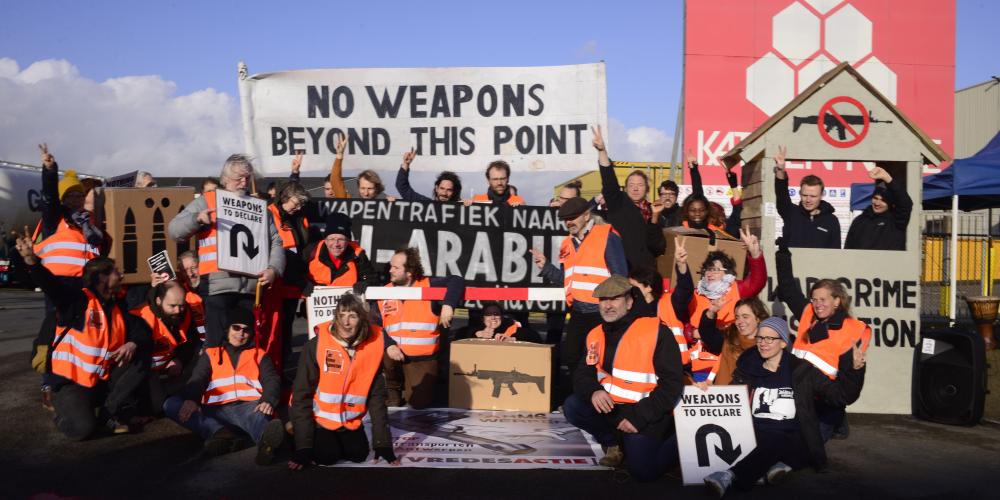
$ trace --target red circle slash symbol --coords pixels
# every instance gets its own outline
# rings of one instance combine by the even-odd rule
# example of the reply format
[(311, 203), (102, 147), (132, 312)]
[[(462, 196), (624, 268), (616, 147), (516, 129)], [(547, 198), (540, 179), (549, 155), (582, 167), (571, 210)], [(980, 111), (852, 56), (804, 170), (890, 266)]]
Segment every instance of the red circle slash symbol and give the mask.
[[(828, 101), (820, 109), (817, 121), (820, 136), (831, 146), (839, 148), (850, 148), (860, 143), (867, 135), (870, 124), (870, 119), (867, 111), (862, 103), (848, 96), (839, 96)], [(842, 113), (835, 109), (834, 104), (844, 103), (857, 109), (857, 114), (851, 113)], [(832, 136), (830, 132), (838, 128), (836, 137)], [(844, 115), (851, 116), (850, 124)], [(860, 124), (858, 121), (856, 117), (860, 117)], [(855, 125), (861, 125), (860, 130)], [(848, 106), (841, 106), (842, 110)]]

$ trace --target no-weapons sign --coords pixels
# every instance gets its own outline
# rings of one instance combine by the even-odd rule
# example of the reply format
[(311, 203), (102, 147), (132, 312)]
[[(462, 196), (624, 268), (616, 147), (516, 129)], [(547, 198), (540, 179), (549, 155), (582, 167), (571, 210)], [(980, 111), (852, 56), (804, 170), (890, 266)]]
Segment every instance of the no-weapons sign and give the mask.
[(217, 257), (219, 269), (245, 275), (256, 276), (267, 267), (269, 259), (269, 239), (267, 223), (268, 219), (265, 201), (247, 196), (241, 196), (222, 190), (216, 190)]

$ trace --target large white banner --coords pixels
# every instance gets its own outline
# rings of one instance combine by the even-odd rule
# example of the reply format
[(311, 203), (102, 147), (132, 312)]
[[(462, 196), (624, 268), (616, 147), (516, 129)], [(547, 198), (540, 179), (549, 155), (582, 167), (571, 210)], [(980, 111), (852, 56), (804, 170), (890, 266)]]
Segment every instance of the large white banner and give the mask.
[(404, 152), (414, 147), (419, 155), (411, 167), (416, 170), (482, 171), (493, 159), (505, 159), (516, 171), (555, 171), (593, 168), (598, 157), (590, 144), (590, 127), (599, 124), (607, 130), (606, 83), (604, 63), (543, 67), (352, 69), (301, 70), (242, 76), (239, 82), (246, 147), (265, 173), (286, 174), (295, 151), (304, 151), (303, 172), (328, 172), (335, 156), (337, 134), (347, 134), (346, 168), (397, 170)]

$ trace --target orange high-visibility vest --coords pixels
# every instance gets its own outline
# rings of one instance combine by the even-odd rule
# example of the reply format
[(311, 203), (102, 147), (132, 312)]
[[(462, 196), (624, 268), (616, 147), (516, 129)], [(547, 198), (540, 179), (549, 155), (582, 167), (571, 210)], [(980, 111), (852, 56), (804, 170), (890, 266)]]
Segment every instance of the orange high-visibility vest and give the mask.
[[(324, 241), (321, 241), (316, 244), (316, 248), (308, 264), (308, 271), (310, 279), (317, 285), (332, 286), (353, 286), (358, 280), (357, 265), (355, 261), (349, 261), (345, 263), (347, 270), (336, 278), (332, 278), (333, 271), (327, 264), (323, 263), (320, 259), (321, 252), (327, 251)], [(349, 241), (348, 244), (353, 249), (356, 257), (361, 251), (361, 247), (355, 241)]]
[(621, 338), (613, 355), (612, 373), (604, 372), (605, 340), (603, 325), (599, 325), (588, 333), (586, 341), (587, 351), (587, 363), (596, 365), (598, 381), (616, 403), (634, 403), (648, 397), (657, 384), (658, 379), (655, 372), (653, 357), (656, 345), (660, 323), (656, 317), (641, 317), (634, 320)]
[[(707, 224), (707, 226), (706, 226), (709, 230), (716, 231), (724, 231), (724, 227), (713, 224)], [(690, 228), (689, 222), (687, 221), (682, 221), (682, 225), (686, 228)]]
[(195, 292), (187, 288), (185, 284), (186, 295), (185, 293), (185, 301), (188, 306), (188, 309), (191, 315), (191, 324), (197, 332), (201, 340), (204, 342), (206, 330), (204, 303), (202, 297)]
[[(278, 206), (276, 205), (277, 201), (276, 202), (268, 205), (268, 209), (272, 213), (274, 224), (281, 238), (283, 248), (297, 254), (297, 249), (292, 229), (283, 225)], [(302, 220), (304, 227), (308, 229), (309, 225), (308, 220), (303, 218)]]
[(663, 294), (658, 303), (658, 318), (660, 322), (670, 328), (681, 355), (682, 364), (690, 364), (691, 358), (684, 332), (684, 325), (676, 316), (671, 301), (671, 294), (673, 293), (668, 291)]
[(107, 318), (100, 302), (96, 295), (88, 289), (83, 289), (88, 301), (82, 330), (70, 328), (60, 342), (55, 345), (51, 358), (51, 367), (52, 373), (66, 378), (79, 385), (86, 387), (93, 387), (101, 380), (107, 380), (111, 370), (109, 355), (125, 344), (125, 325), (123, 316), (117, 305), (113, 306), (111, 318)]
[[(198, 245), (199, 267), (199, 275), (205, 275), (219, 271), (217, 263), (217, 242), (216, 217), (214, 212), (211, 217), (213, 222), (198, 231), (197, 235)], [(216, 209), (217, 205), (217, 200), (215, 191), (211, 191), (203, 194), (208, 209)]]
[(502, 332), (498, 332), (502, 337), (506, 338), (510, 338), (515, 337), (517, 332), (521, 325), (518, 321), (514, 321), (509, 327)]
[(836, 379), (839, 371), (839, 357), (849, 350), (860, 340), (862, 351), (867, 351), (871, 336), (871, 330), (864, 322), (849, 317), (845, 318), (842, 326), (839, 330), (829, 329), (827, 338), (815, 343), (810, 342), (807, 338), (807, 333), (814, 322), (813, 306), (809, 304), (805, 308), (799, 321), (796, 340), (793, 345), (792, 353), (796, 356), (810, 362), (831, 379)]
[[(508, 197), (507, 204), (512, 205), (515, 203), (521, 204), (525, 204), (524, 198), (516, 194), (512, 194)], [(471, 199), (476, 203), (491, 203), (492, 201), (487, 194), (482, 194), (476, 195)]]
[(313, 412), (316, 423), (329, 430), (336, 430), (342, 427), (352, 430), (360, 428), (367, 409), (368, 394), (382, 364), (385, 349), (382, 329), (374, 325), (370, 327), (369, 338), (355, 348), (354, 359), (350, 357), (346, 349), (334, 339), (330, 331), (331, 321), (320, 324), (317, 344), (316, 359), (319, 369), (319, 383), (313, 399)]
[[(33, 250), (40, 260), (41, 264), (49, 270), (54, 276), (73, 277), (82, 277), (84, 265), (90, 260), (101, 255), (99, 249), (89, 244), (86, 239), (81, 228), (69, 225), (64, 218), (60, 218), (56, 231), (49, 237), (33, 245)], [(42, 223), (38, 222), (32, 240), (37, 240), (41, 232)]]
[(181, 340), (176, 339), (165, 324), (156, 315), (148, 303), (140, 307), (132, 309), (131, 313), (142, 318), (151, 327), (153, 344), (151, 368), (155, 371), (163, 371), (167, 365), (175, 356), (174, 350), (181, 344), (187, 341), (187, 333), (191, 324), (191, 310), (185, 309), (181, 323), (177, 329)]
[[(404, 300), (388, 299), (378, 301), (379, 307), (385, 332), (391, 336), (406, 356), (425, 356), (435, 354), (439, 347), (439, 333), (438, 326), (439, 316), (432, 312), (432, 301), (424, 300)], [(415, 282), (410, 286), (417, 287), (430, 287), (429, 279), (425, 278)], [(391, 282), (388, 287), (394, 286)]]
[(704, 346), (700, 339), (695, 341), (690, 351), (691, 369), (692, 373), (701, 373), (706, 374), (706, 381), (713, 384), (718, 372), (720, 357), (704, 350)]
[[(740, 299), (737, 282), (733, 282), (723, 298), (728, 302), (716, 313), (716, 326), (721, 330), (727, 327), (735, 321), (735, 305)], [(700, 327), (700, 322), (702, 315), (711, 305), (711, 300), (699, 293), (695, 292), (694, 297), (689, 306), (690, 316), (689, 323), (696, 327)]]
[(266, 353), (260, 348), (249, 348), (242, 351), (239, 357), (238, 366), (234, 366), (224, 346), (205, 348), (205, 352), (209, 357), (212, 371), (210, 381), (203, 395), (202, 403), (219, 405), (237, 401), (259, 401), (263, 395), (263, 389), (259, 379), (259, 364)]
[(564, 238), (560, 250), (560, 258), (564, 271), (564, 286), (567, 306), (571, 306), (574, 301), (596, 304), (600, 301), (592, 296), (593, 290), (611, 274), (605, 259), (605, 253), (609, 236), (612, 231), (617, 234), (610, 224), (595, 224), (590, 231), (584, 238), (579, 248), (574, 248), (571, 236)]

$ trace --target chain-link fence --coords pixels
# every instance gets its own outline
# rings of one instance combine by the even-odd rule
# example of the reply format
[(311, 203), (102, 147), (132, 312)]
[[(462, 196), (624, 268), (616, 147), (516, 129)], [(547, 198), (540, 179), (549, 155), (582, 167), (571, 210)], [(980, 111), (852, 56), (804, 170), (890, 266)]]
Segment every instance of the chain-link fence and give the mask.
[[(997, 257), (1000, 253), (1000, 235), (997, 231), (997, 219), (1000, 215), (1000, 211), (985, 210), (974, 212), (958, 212), (958, 246), (956, 258), (957, 293), (956, 318), (958, 322), (971, 322), (971, 316), (964, 297), (991, 295), (1000, 273)], [(944, 211), (924, 211), (922, 215), (921, 226), (923, 231), (921, 284), (922, 294), (921, 316), (924, 322), (945, 321), (949, 315), (951, 243), (952, 213)]]

